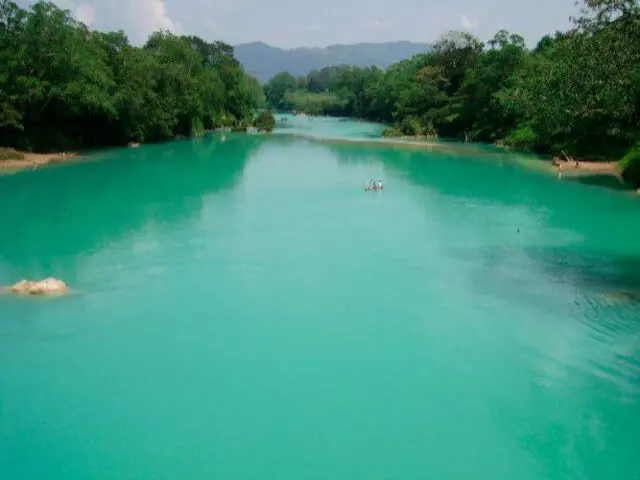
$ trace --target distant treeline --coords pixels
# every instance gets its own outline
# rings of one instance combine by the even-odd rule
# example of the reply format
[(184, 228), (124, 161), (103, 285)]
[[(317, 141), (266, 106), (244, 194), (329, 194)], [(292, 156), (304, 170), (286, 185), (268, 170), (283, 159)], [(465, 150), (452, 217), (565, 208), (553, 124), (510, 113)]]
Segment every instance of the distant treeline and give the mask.
[(167, 32), (155, 32), (142, 48), (131, 46), (123, 32), (102, 33), (90, 30), (85, 25), (74, 20), (69, 12), (58, 8), (52, 3), (38, 2), (26, 10), (7, 0), (0, 0), (0, 145), (35, 151), (67, 149), (170, 139), (177, 135), (189, 135), (220, 126), (244, 128), (252, 121), (255, 110), (264, 104), (264, 93), (257, 80), (245, 74), (239, 63), (234, 57), (232, 47), (222, 42), (209, 43), (193, 36), (177, 36)]
[(278, 74), (265, 87), (266, 98), (274, 108), (320, 114), (358, 117), (393, 124), (387, 135), (417, 135), (455, 137), (469, 141), (494, 142), (568, 157), (617, 159), (625, 155), (626, 175), (640, 183), (640, 154), (634, 149), (640, 137), (640, 0), (584, 0), (581, 17), (574, 19), (571, 30), (542, 38), (533, 50), (528, 50), (521, 36), (501, 30), (485, 45), (469, 33), (451, 32), (435, 43), (431, 51), (393, 65), (387, 70), (346, 66), (328, 67), (297, 79), (287, 73)]

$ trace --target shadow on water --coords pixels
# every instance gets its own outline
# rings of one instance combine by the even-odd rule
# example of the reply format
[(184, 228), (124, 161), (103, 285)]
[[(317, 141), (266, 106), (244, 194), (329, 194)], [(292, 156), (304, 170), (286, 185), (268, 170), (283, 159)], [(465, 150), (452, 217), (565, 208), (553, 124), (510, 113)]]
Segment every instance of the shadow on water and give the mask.
[(592, 175), (587, 175), (569, 176), (565, 177), (567, 180), (585, 185), (602, 187), (614, 190), (625, 191), (633, 191), (634, 189), (631, 185), (626, 183), (620, 178), (613, 175), (599, 174)]
[(48, 275), (61, 268), (74, 272), (74, 264), (82, 254), (98, 250), (116, 240), (151, 224), (180, 222), (198, 215), (202, 208), (204, 196), (234, 188), (242, 177), (247, 160), (263, 141), (262, 137), (230, 134), (225, 143), (213, 137), (142, 146), (137, 149), (120, 149), (97, 153), (90, 161), (69, 165), (61, 165), (36, 171), (28, 171), (0, 178), (0, 196), (4, 199), (0, 214), (0, 260), (10, 268), (10, 278), (37, 277)]
[[(329, 144), (333, 152), (342, 164), (363, 164), (382, 163), (389, 174), (413, 184), (429, 188), (446, 196), (511, 205), (515, 203), (530, 204), (537, 201), (540, 193), (539, 182), (530, 182), (532, 173), (514, 164), (513, 157), (503, 150), (473, 145), (424, 147), (411, 148), (406, 146), (381, 143), (364, 150), (360, 144)], [(495, 189), (499, 182), (500, 189)]]
[[(508, 237), (521, 229), (526, 237), (528, 227), (533, 231), (558, 231), (556, 242), (531, 246), (505, 243), (505, 245), (448, 247), (452, 254), (464, 258), (497, 259), (495, 268), (513, 261), (510, 257), (513, 247), (523, 254), (549, 278), (594, 291), (619, 301), (640, 302), (640, 255), (637, 250), (628, 248), (630, 236), (636, 239), (635, 245), (640, 245), (640, 224), (637, 220), (639, 205), (625, 195), (606, 189), (584, 189), (582, 185), (615, 180), (581, 177), (583, 182), (564, 182), (546, 174), (533, 172), (513, 163), (513, 156), (506, 152), (494, 149), (471, 146), (463, 152), (433, 149), (428, 152), (386, 145), (363, 149), (360, 145), (329, 144), (338, 161), (347, 165), (367, 164), (383, 166), (388, 176), (387, 188), (392, 189), (395, 182), (404, 181), (420, 187), (461, 205), (463, 209), (486, 208), (490, 210), (489, 215), (505, 216), (509, 210), (523, 212), (530, 225), (514, 224), (511, 232), (504, 232)], [(602, 228), (594, 228), (592, 215), (597, 217)], [(625, 248), (618, 248), (619, 242), (624, 240)], [(492, 265), (484, 265), (491, 271)]]

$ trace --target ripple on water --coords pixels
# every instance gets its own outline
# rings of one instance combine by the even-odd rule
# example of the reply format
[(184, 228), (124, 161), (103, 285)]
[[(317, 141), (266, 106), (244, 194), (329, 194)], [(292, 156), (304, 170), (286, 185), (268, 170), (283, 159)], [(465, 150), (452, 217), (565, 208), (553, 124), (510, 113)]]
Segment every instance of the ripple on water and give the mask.
[[(639, 284), (632, 256), (638, 249), (637, 206), (617, 192), (600, 197), (597, 190), (531, 173), (508, 163), (458, 149), (445, 155), (417, 150), (308, 141), (285, 135), (252, 137), (229, 134), (224, 144), (214, 138), (150, 146), (110, 154), (115, 163), (97, 162), (1, 180), (0, 193), (15, 210), (0, 209), (0, 225), (11, 225), (11, 234), (0, 228), (0, 277), (56, 271), (80, 293), (50, 302), (0, 298), (0, 442), (10, 453), (0, 457), (0, 478), (44, 478), (63, 470), (67, 478), (208, 478), (222, 475), (231, 478), (447, 478), (589, 480), (634, 478), (638, 472), (640, 313), (632, 293)], [(371, 126), (318, 120), (319, 129), (349, 136)], [(363, 194), (362, 183), (382, 176), (390, 187), (379, 195)]]

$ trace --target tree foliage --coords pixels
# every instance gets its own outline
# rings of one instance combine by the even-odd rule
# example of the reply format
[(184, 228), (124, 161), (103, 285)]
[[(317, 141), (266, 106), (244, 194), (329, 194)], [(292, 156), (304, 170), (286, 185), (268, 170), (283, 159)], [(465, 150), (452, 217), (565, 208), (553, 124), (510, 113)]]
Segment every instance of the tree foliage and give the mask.
[(142, 49), (132, 46), (122, 32), (96, 33), (74, 19), (69, 12), (44, 1), (36, 2), (27, 11), (8, 0), (0, 0), (0, 144), (30, 150), (47, 150), (106, 145), (122, 144), (132, 141), (156, 141), (168, 139), (178, 134), (189, 135), (211, 128), (251, 120), (254, 110), (264, 105), (264, 93), (256, 80), (246, 75), (233, 55), (232, 47), (221, 42), (209, 43), (194, 36), (179, 36), (163, 31), (152, 34)]
[(275, 129), (276, 125), (276, 121), (274, 115), (269, 111), (264, 111), (258, 115), (254, 122), (254, 126), (258, 131), (263, 132), (271, 132)]
[[(450, 32), (435, 43), (430, 51), (392, 65), (386, 70), (340, 66), (313, 71), (302, 81), (284, 73), (279, 76), (279, 98), (304, 99), (307, 105), (319, 105), (312, 100), (331, 93), (334, 102), (323, 107), (320, 113), (360, 117), (394, 124), (388, 134), (435, 134), (472, 141), (497, 142), (553, 154), (560, 153), (588, 158), (619, 158), (640, 140), (640, 4), (640, 0), (583, 0), (580, 17), (574, 19), (570, 30), (543, 37), (534, 49), (528, 50), (521, 36), (501, 30), (485, 45), (468, 33)], [(305, 103), (298, 102), (294, 108), (305, 110)], [(277, 106), (293, 107), (290, 103)], [(271, 81), (265, 88), (273, 88)]]
[(276, 109), (281, 109), (285, 107), (284, 99), (284, 95), (288, 92), (297, 90), (299, 86), (295, 77), (287, 72), (282, 72), (273, 77), (264, 88), (267, 101)]

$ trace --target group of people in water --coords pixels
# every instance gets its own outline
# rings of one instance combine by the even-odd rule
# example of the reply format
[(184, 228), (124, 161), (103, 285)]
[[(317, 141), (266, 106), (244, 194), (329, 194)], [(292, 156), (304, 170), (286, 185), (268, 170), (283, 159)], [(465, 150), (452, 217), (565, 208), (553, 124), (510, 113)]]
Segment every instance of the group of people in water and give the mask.
[(380, 191), (384, 189), (384, 185), (382, 181), (378, 179), (372, 179), (369, 183), (365, 184), (365, 191)]

